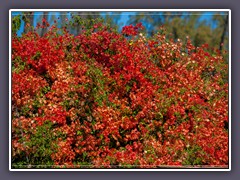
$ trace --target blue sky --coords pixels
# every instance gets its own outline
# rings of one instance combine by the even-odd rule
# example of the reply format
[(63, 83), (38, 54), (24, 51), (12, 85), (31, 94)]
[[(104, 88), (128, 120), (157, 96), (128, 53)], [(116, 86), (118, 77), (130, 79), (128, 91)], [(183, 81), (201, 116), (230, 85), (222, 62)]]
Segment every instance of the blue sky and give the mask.
[[(119, 18), (118, 24), (120, 28), (120, 30), (123, 26), (127, 25), (127, 21), (128, 21), (130, 16), (135, 15), (137, 14), (134, 12), (124, 12), (120, 15), (122, 16)], [(213, 12), (204, 12), (202, 16), (200, 17), (200, 21), (202, 21), (206, 20), (210, 24), (212, 28), (216, 27), (216, 23), (215, 25), (211, 20), (210, 22), (212, 15), (215, 13)], [(37, 21), (37, 20), (39, 17), (43, 12), (34, 12), (34, 27), (36, 27)], [(60, 12), (49, 12), (48, 21), (50, 21), (50, 17), (51, 15), (55, 15), (57, 17), (61, 15)], [(18, 36), (21, 36), (22, 33), (24, 28), (24, 23), (21, 23), (21, 27), (19, 31), (17, 32)], [(118, 12), (109, 12), (108, 14), (112, 17), (118, 15)], [(12, 12), (12, 16), (16, 16), (17, 15), (22, 13), (20, 12)], [(104, 12), (105, 13), (101, 13), (102, 17), (105, 17), (106, 13)], [(70, 18), (70, 13), (68, 13), (68, 18)], [(162, 13), (158, 14), (161, 15), (161, 14)]]
[[(136, 13), (123, 13), (121, 16), (120, 20), (119, 21), (119, 25), (120, 23), (123, 27), (124, 26), (126, 25), (129, 18), (129, 15), (133, 15)], [(38, 20), (39, 16), (43, 14), (43, 12), (34, 12), (34, 22), (33, 24), (35, 28), (37, 24), (37, 18)], [(57, 17), (61, 15), (61, 13), (59, 12), (49, 12), (48, 21), (50, 21), (50, 17), (53, 15), (55, 15)], [(20, 30), (17, 33), (18, 36), (21, 36), (22, 33), (24, 28), (24, 22), (22, 21)], [(22, 13), (20, 12), (12, 12), (12, 16), (16, 16)], [(109, 15), (113, 16), (118, 14), (117, 13), (116, 11), (113, 15), (113, 13), (109, 13)], [(105, 14), (107, 13), (101, 13), (102, 17), (105, 17)], [(68, 18), (71, 18), (70, 13), (68, 13)]]

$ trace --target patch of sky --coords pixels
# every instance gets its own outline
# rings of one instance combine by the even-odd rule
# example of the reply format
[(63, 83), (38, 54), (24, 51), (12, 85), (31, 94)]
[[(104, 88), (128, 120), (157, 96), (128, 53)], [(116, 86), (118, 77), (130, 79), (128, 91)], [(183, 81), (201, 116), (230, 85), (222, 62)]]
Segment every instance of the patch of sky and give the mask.
[[(135, 12), (130, 12), (132, 11), (126, 12), (120, 12), (114, 11), (116, 12), (101, 12), (100, 14), (105, 20), (107, 16), (108, 18), (112, 19), (113, 23), (117, 24), (119, 28), (118, 30), (121, 31), (122, 27), (129, 25), (128, 23), (131, 17), (131, 16), (135, 16), (138, 14)], [(221, 15), (225, 15), (227, 13), (225, 12), (194, 12), (193, 15), (196, 14), (201, 14), (199, 21), (200, 22), (204, 22), (210, 25), (213, 29), (217, 27), (217, 26), (216, 22), (212, 20), (212, 16), (215, 14)], [(52, 25), (54, 19), (59, 20), (61, 15), (66, 15), (65, 17), (69, 19), (71, 18), (71, 12), (49, 12), (47, 20), (51, 23), (49, 24)], [(33, 24), (35, 28), (37, 24), (37, 22), (40, 22), (41, 15), (43, 15), (43, 12), (39, 12), (37, 11), (35, 12), (34, 13), (34, 19)], [(139, 12), (140, 15), (143, 14), (147, 16), (149, 15), (153, 16), (160, 16), (160, 20), (163, 15), (163, 12)], [(21, 35), (24, 29), (24, 25), (25, 25), (23, 20), (21, 20), (21, 25), (20, 29), (17, 33), (18, 36), (22, 36)], [(151, 28), (151, 24), (149, 23), (143, 22), (143, 26), (147, 28)], [(12, 16), (16, 16), (20, 14), (21, 16), (22, 12), (12, 12)], [(184, 12), (185, 15), (189, 15), (189, 12)], [(176, 16), (178, 12), (176, 12)], [(159, 19), (159, 17), (158, 18), (155, 19)]]
[(107, 20), (107, 18), (109, 18), (113, 21), (112, 22), (117, 24), (119, 29), (117, 30), (121, 31), (122, 27), (126, 26), (129, 19), (129, 16), (136, 14), (135, 12), (101, 12), (100, 15), (101, 15), (103, 19)]

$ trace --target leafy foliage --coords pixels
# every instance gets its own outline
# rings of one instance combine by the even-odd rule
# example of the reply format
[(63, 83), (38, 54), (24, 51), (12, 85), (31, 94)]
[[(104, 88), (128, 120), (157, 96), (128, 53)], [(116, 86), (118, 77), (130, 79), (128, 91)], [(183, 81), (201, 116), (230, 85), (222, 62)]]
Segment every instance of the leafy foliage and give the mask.
[[(66, 168), (70, 167), (89, 168), (109, 168), (113, 167), (124, 168), (156, 168), (165, 165), (214, 165), (219, 166), (228, 164), (228, 83), (226, 79), (228, 72), (228, 65), (218, 51), (213, 55), (209, 54), (207, 45), (196, 48), (189, 39), (185, 42), (168, 39), (164, 29), (148, 38), (141, 33), (145, 29), (141, 24), (127, 26), (119, 33), (101, 21), (95, 20), (84, 21), (81, 33), (74, 37), (66, 28), (58, 29), (55, 23), (41, 38), (36, 32), (29, 32), (20, 38), (13, 36), (12, 42), (12, 160), (14, 168), (29, 167), (43, 167)], [(50, 25), (44, 19), (38, 28), (45, 28)]]
[(12, 20), (12, 33), (15, 34), (16, 34), (19, 29), (20, 29), (21, 23), (21, 19), (20, 15), (13, 17)]

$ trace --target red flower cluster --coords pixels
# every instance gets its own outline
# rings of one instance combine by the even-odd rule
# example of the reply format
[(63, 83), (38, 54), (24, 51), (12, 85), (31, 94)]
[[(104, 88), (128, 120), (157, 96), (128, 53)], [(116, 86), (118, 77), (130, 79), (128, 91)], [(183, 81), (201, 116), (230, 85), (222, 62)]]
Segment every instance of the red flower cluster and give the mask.
[(137, 25), (136, 23), (136, 26), (131, 25), (127, 26), (124, 26), (122, 29), (122, 34), (129, 36), (133, 36), (137, 35), (139, 30), (144, 29), (144, 26), (143, 28), (142, 23), (138, 23)]
[[(43, 37), (31, 32), (21, 38), (13, 37), (12, 42), (12, 136), (13, 164), (17, 166), (33, 164), (66, 167), (149, 167), (153, 168), (165, 165), (228, 165), (228, 84), (227, 79), (228, 65), (219, 54), (211, 55), (207, 52), (207, 46), (195, 48), (189, 40), (185, 43), (180, 41), (176, 42), (167, 39), (164, 34), (157, 34), (147, 40), (143, 35), (138, 36), (138, 30), (143, 28), (141, 24), (124, 27), (121, 35), (97, 24), (91, 30), (91, 35), (87, 30), (75, 37), (66, 31), (61, 35), (57, 33), (56, 27), (52, 27), (50, 31)], [(136, 37), (130, 40), (125, 38), (124, 35)]]

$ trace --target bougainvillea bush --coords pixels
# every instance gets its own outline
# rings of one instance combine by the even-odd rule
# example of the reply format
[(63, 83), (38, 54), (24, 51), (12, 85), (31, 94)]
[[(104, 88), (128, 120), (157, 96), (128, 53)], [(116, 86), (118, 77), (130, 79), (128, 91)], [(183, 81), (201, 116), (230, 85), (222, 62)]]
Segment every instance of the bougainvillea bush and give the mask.
[[(42, 38), (33, 31), (18, 37), (13, 34), (12, 41), (12, 143), (12, 168), (159, 168), (163, 166), (221, 166), (228, 165), (228, 115), (228, 64), (217, 50), (215, 54), (209, 54), (208, 46), (194, 47), (189, 39), (176, 41), (169, 38), (167, 33), (162, 27), (153, 37), (145, 37), (141, 32), (144, 28), (141, 24), (125, 26), (120, 33), (103, 23), (91, 21), (87, 26), (82, 26), (82, 32), (76, 36), (69, 33), (66, 28), (58, 29), (55, 23)], [(42, 24), (38, 24), (38, 28), (49, 25), (44, 19)]]

